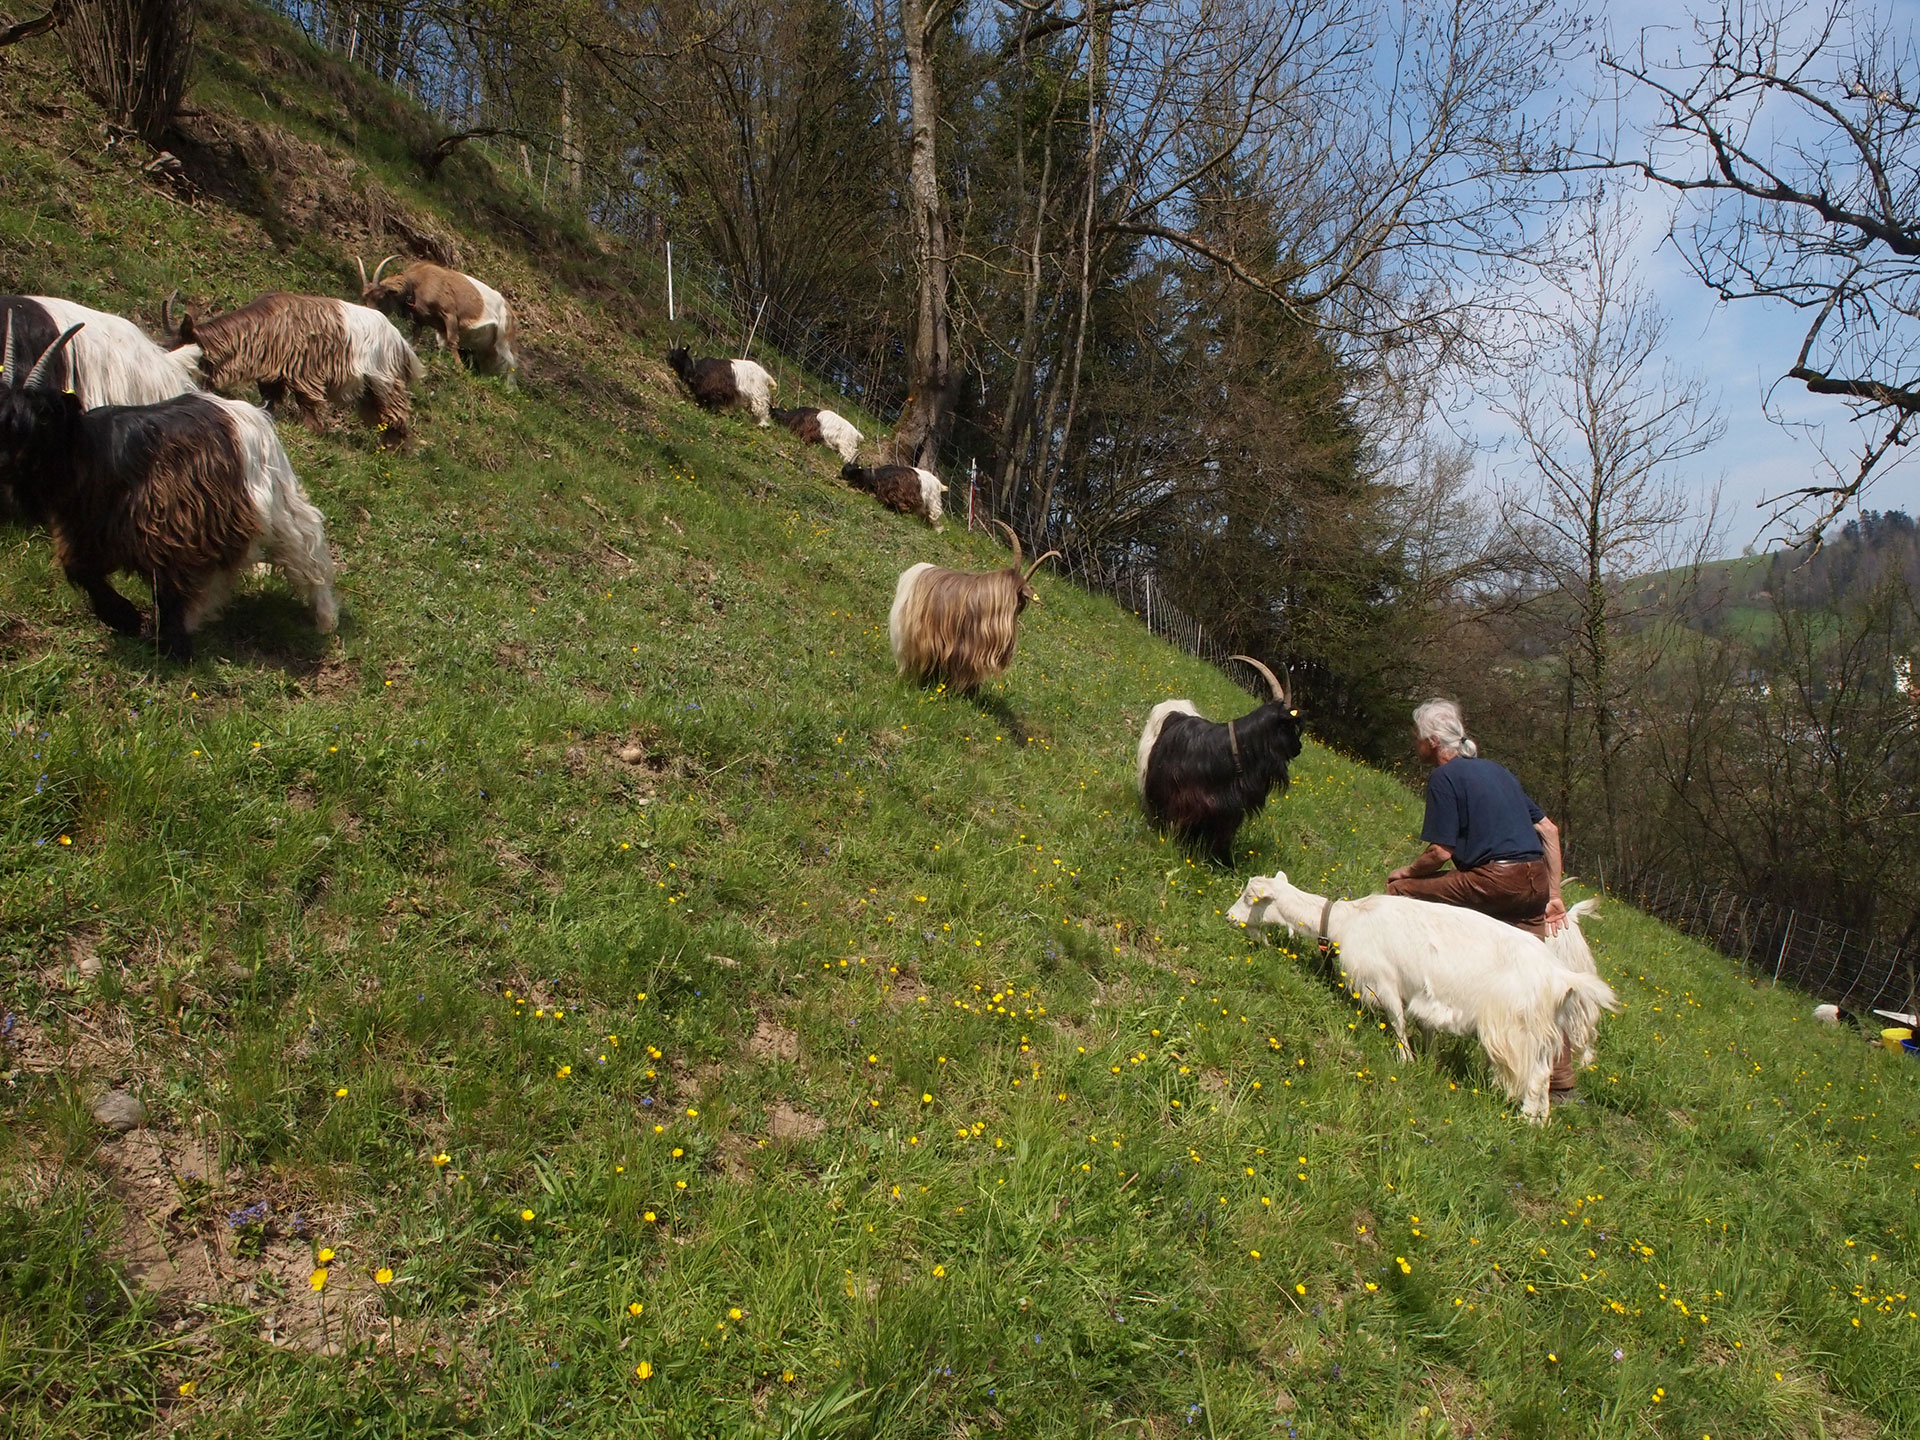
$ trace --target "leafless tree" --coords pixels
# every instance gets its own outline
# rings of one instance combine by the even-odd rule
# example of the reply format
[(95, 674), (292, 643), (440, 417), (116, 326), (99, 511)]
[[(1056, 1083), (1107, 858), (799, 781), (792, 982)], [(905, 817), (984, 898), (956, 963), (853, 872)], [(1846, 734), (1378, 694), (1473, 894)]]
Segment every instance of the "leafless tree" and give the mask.
[(1631, 279), (1633, 231), (1616, 206), (1594, 200), (1583, 210), (1574, 238), (1576, 260), (1553, 281), (1552, 305), (1533, 331), (1530, 361), (1517, 369), (1506, 394), (1494, 403), (1517, 433), (1520, 465), (1507, 484), (1504, 505), (1510, 537), (1543, 581), (1549, 602), (1565, 607), (1568, 633), (1562, 811), (1569, 809), (1577, 715), (1583, 710), (1611, 848), (1620, 835), (1614, 767), (1622, 736), (1622, 625), (1673, 599), (1664, 587), (1629, 588), (1624, 582), (1698, 558), (1712, 531), (1712, 508), (1693, 494), (1681, 467), (1720, 439), (1724, 427), (1699, 382), (1661, 359), (1667, 324), (1652, 296)]
[(172, 124), (185, 91), (192, 52), (194, 12), (191, 0), (70, 0), (58, 29), (80, 83), (117, 121), (155, 144)]
[[(1191, 14), (1182, 6), (1140, 13), (1115, 40), (1114, 82), (1131, 86), (1113, 105), (1121, 170), (1102, 227), (1169, 245), (1206, 260), (1289, 308), (1298, 320), (1339, 336), (1376, 366), (1454, 358), (1479, 335), (1477, 321), (1498, 299), (1504, 274), (1528, 251), (1535, 220), (1554, 197), (1522, 172), (1545, 164), (1552, 127), (1538, 116), (1542, 94), (1559, 75), (1559, 52), (1577, 26), (1549, 0), (1452, 0), (1396, 8), (1363, 0), (1220, 0)], [(1266, 210), (1277, 246), (1247, 253), (1219, 243), (1198, 220), (1192, 203), (1220, 173), (1231, 172), (1241, 204)]]
[(1672, 234), (1699, 279), (1724, 299), (1762, 298), (1792, 306), (1808, 317), (1802, 345), (1781, 373), (1814, 394), (1837, 397), (1851, 410), (1861, 437), (1853, 455), (1829, 457), (1822, 477), (1772, 498), (1772, 516), (1803, 538), (1817, 535), (1852, 504), (1910, 441), (1920, 410), (1920, 60), (1909, 21), (1896, 22), (1849, 0), (1767, 0), (1703, 10), (1682, 27), (1653, 29), (1601, 52), (1601, 71), (1618, 83), (1620, 99), (1653, 99), (1657, 115), (1637, 137), (1603, 143), (1581, 163), (1631, 168), (1683, 200)]

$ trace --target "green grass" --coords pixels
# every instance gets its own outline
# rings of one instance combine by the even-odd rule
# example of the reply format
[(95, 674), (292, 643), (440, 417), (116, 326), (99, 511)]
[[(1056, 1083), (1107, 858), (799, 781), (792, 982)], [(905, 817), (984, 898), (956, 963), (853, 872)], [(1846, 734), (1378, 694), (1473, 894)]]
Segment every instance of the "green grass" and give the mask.
[[(1806, 1023), (1803, 997), (1748, 986), (1714, 955), (1620, 907), (1592, 925), (1597, 956), (1628, 1008), (1605, 1026), (1585, 1101), (1534, 1131), (1504, 1107), (1473, 1047), (1428, 1043), (1409, 1066), (1303, 948), (1255, 942), (1222, 919), (1245, 874), (1283, 869), (1312, 888), (1363, 893), (1413, 850), (1418, 806), (1396, 782), (1310, 745), (1291, 791), (1245, 832), (1235, 876), (1194, 865), (1147, 830), (1130, 789), (1132, 739), (1152, 702), (1180, 693), (1221, 714), (1245, 699), (1104, 602), (1044, 578), (1013, 668), (978, 706), (897, 680), (883, 634), (894, 574), (913, 559), (990, 563), (986, 542), (928, 532), (837, 486), (826, 451), (691, 410), (662, 378), (659, 317), (622, 336), (618, 297), (550, 282), (573, 242), (555, 225), (551, 250), (462, 241), (509, 274), (535, 316), (518, 393), (432, 360), (411, 455), (383, 456), (356, 430), (286, 438), (343, 561), (343, 631), (322, 642), (275, 579), (247, 585), (183, 669), (106, 634), (52, 571), (44, 535), (0, 529), (0, 1274), (0, 1403), (9, 1436), (690, 1435), (1909, 1436), (1920, 1424), (1913, 1217), (1920, 1192), (1920, 1068)], [(0, 279), (124, 307), (173, 288), (341, 287), (352, 236), (275, 244), (257, 215), (161, 197), (73, 111), (51, 123), (36, 109), (66, 89), (43, 49), (27, 48), (0, 132)], [(218, 94), (274, 95), (296, 132), (350, 81), (251, 17), (245, 42), (208, 23)], [(430, 192), (353, 106), (382, 185), (452, 229), (480, 179)], [(91, 1097), (116, 1085), (143, 1096), (151, 1128), (115, 1141), (88, 1118)]]

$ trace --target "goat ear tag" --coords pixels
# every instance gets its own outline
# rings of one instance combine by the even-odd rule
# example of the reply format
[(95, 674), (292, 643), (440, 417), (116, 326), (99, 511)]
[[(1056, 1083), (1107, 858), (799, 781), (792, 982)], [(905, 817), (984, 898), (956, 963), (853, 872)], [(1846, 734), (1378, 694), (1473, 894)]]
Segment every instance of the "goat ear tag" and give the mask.
[(1292, 709), (1288, 712), (1291, 718), (1298, 718), (1300, 712), (1296, 709)]

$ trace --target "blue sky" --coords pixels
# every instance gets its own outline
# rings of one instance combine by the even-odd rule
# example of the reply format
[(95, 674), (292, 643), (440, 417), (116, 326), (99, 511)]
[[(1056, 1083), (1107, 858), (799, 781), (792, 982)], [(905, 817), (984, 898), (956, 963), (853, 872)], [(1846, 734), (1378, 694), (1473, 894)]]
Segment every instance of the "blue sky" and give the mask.
[[(1722, 490), (1720, 552), (1733, 555), (1751, 542), (1764, 549), (1780, 542), (1780, 527), (1767, 528), (1764, 500), (1804, 484), (1819, 471), (1821, 446), (1838, 459), (1850, 453), (1853, 428), (1840, 404), (1808, 395), (1800, 385), (1779, 378), (1793, 362), (1805, 331), (1805, 317), (1783, 305), (1755, 300), (1720, 303), (1689, 271), (1680, 253), (1664, 239), (1677, 202), (1667, 193), (1647, 189), (1629, 197), (1641, 225), (1637, 247), (1639, 280), (1657, 296), (1669, 319), (1669, 355), (1675, 364), (1702, 377), (1726, 421), (1725, 438), (1689, 464), (1685, 482), (1702, 495), (1718, 483)], [(1920, 456), (1884, 471), (1863, 499), (1870, 508), (1920, 512)], [(1506, 425), (1482, 405), (1471, 407), (1476, 438), (1483, 445), (1482, 470), (1490, 484), (1496, 475), (1515, 473)], [(1675, 6), (1633, 2), (1604, 6), (1605, 21), (1617, 44), (1626, 42), (1644, 26), (1673, 25), (1679, 14)], [(1883, 7), (1908, 34), (1920, 28), (1920, 0)], [(1768, 410), (1790, 422), (1809, 422), (1811, 434), (1769, 419)]]

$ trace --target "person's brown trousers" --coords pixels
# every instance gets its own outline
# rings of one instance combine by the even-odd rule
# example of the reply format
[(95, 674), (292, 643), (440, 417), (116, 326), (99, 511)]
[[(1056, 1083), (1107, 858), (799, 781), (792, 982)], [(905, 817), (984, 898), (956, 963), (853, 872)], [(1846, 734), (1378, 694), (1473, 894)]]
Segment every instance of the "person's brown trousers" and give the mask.
[[(1450, 870), (1434, 875), (1388, 881), (1387, 893), (1475, 910), (1525, 930), (1544, 941), (1547, 937), (1545, 912), (1550, 899), (1550, 877), (1545, 859), (1527, 862), (1495, 862), (1468, 870)], [(1571, 1091), (1576, 1084), (1570, 1043), (1566, 1044), (1550, 1075), (1550, 1091)]]

